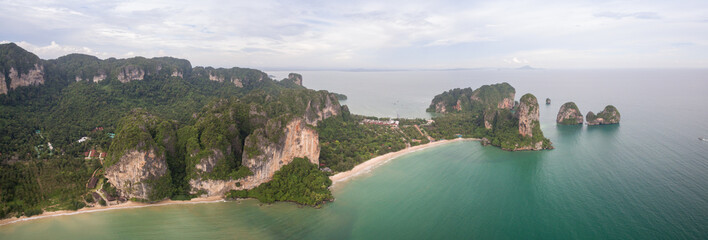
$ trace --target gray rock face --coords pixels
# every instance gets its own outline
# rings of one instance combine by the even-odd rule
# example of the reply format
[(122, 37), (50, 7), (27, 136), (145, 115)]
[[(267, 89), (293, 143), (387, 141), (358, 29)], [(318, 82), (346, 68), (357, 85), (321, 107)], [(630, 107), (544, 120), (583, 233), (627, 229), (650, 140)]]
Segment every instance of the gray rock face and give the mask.
[(296, 84), (300, 86), (302, 86), (302, 75), (295, 73), (290, 73), (288, 76), (288, 78), (294, 82)]
[(531, 94), (526, 94), (520, 98), (519, 108), (516, 113), (519, 120), (519, 133), (523, 136), (533, 137), (533, 128), (538, 124), (539, 118), (539, 107), (538, 102), (535, 96)]
[(8, 91), (7, 86), (5, 79), (5, 78), (4, 74), (0, 72), (0, 94), (7, 94)]
[[(239, 179), (222, 180), (202, 179), (191, 179), (189, 182), (192, 189), (192, 193), (203, 192), (208, 196), (220, 196), (231, 190), (251, 189), (271, 180), (275, 172), (279, 170), (284, 166), (292, 162), (293, 158), (300, 157), (306, 157), (314, 164), (319, 164), (319, 157), (320, 149), (318, 132), (310, 126), (316, 126), (318, 122), (333, 116), (341, 114), (342, 108), (338, 103), (335, 95), (324, 91), (316, 93), (317, 97), (309, 98), (304, 115), (295, 117), (283, 124), (279, 118), (266, 120), (265, 127), (257, 129), (244, 139), (244, 149), (242, 153), (241, 164), (250, 169), (253, 175)], [(196, 168), (206, 172), (215, 165), (219, 155), (215, 153), (213, 158), (202, 159)], [(251, 106), (249, 113), (251, 120), (264, 118), (266, 114)]]
[(35, 64), (33, 68), (29, 70), (27, 74), (19, 73), (13, 66), (9, 71), (10, 89), (16, 89), (17, 87), (39, 85), (44, 84), (45, 81), (44, 76), (44, 67), (39, 64)]
[(156, 153), (155, 149), (150, 149), (146, 151), (138, 151), (136, 150), (130, 151), (121, 157), (119, 162), (106, 169), (105, 175), (109, 182), (121, 191), (121, 195), (127, 198), (149, 199), (154, 186), (154, 182), (166, 175), (168, 169), (164, 153), (160, 154)]
[(557, 124), (568, 125), (583, 124), (583, 116), (577, 106), (574, 102), (568, 102), (563, 104), (559, 110), (556, 120)]
[(257, 131), (250, 135), (246, 139), (246, 146), (256, 146), (261, 154), (254, 156), (250, 156), (246, 151), (243, 156), (243, 165), (249, 167), (254, 174), (255, 180), (263, 182), (269, 181), (275, 172), (285, 165), (289, 164), (294, 158), (299, 157), (301, 158), (306, 157), (314, 164), (319, 164), (319, 156), (320, 150), (318, 134), (316, 130), (308, 127), (304, 119), (296, 118), (289, 122), (283, 130), (283, 135), (278, 143), (272, 143), (262, 135), (263, 131)]
[(600, 112), (596, 115), (591, 111), (586, 115), (587, 125), (600, 125), (615, 124), (619, 124), (620, 120), (620, 114), (618, 110), (612, 105), (608, 105)]
[(311, 125), (316, 126), (318, 122), (341, 113), (341, 106), (339, 105), (335, 95), (330, 93), (326, 94), (322, 92), (320, 97), (308, 102), (307, 107), (305, 111), (305, 119), (306, 123)]
[(121, 70), (118, 75), (118, 80), (123, 83), (125, 83), (136, 80), (142, 80), (145, 76), (145, 71), (142, 69), (138, 67), (134, 66), (126, 66), (121, 69)]

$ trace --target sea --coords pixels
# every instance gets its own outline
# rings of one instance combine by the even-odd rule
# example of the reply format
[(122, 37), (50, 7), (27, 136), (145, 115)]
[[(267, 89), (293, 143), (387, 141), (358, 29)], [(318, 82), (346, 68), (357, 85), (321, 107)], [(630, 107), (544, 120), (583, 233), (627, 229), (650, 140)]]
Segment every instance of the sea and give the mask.
[[(0, 239), (370, 239), (708, 239), (708, 142), (699, 139), (708, 136), (708, 69), (630, 69), (536, 70), (482, 69), (484, 70), (351, 72), (343, 71), (301, 71), (305, 87), (339, 92), (349, 97), (341, 103), (348, 105), (352, 113), (382, 117), (431, 118), (425, 111), (434, 95), (453, 88), (479, 87), (485, 84), (507, 82), (516, 88), (516, 99), (526, 93), (533, 93), (539, 100), (541, 128), (556, 149), (534, 152), (508, 152), (473, 141), (455, 142), (419, 151), (396, 158), (371, 171), (335, 185), (333, 192), (336, 200), (319, 209), (287, 203), (264, 205), (255, 200), (164, 206), (116, 210), (46, 218), (0, 226)], [(554, 121), (561, 104), (574, 101), (583, 113), (600, 111), (610, 103), (621, 112), (621, 124), (601, 126), (558, 126)], [(286, 77), (288, 72), (268, 72), (280, 78)], [(551, 98), (551, 104), (545, 105), (545, 98)]]

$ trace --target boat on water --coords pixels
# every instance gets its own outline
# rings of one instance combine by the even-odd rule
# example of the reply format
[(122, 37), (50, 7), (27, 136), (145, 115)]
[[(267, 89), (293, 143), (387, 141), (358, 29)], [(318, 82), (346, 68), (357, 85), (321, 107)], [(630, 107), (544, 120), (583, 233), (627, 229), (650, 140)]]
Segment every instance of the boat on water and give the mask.
[(702, 141), (707, 141), (708, 143), (708, 138), (701, 137), (697, 138)]

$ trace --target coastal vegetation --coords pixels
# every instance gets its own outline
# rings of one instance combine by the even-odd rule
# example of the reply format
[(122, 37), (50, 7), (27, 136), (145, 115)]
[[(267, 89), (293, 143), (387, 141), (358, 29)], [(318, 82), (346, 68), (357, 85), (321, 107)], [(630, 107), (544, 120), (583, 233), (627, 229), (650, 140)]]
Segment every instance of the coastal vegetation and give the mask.
[[(360, 163), (377, 156), (401, 150), (409, 146), (413, 146), (421, 144), (428, 143), (427, 133), (423, 132), (423, 134), (416, 129), (416, 124), (426, 123), (424, 120), (396, 119), (399, 123), (398, 125), (390, 124), (379, 124), (394, 120), (383, 118), (366, 117), (358, 115), (349, 115), (348, 110), (340, 116), (330, 118), (323, 121), (317, 126), (320, 142), (320, 162), (323, 166), (328, 167), (335, 172), (340, 172), (349, 170)], [(379, 121), (377, 122), (365, 123), (364, 119)]]
[(587, 113), (586, 118), (588, 125), (598, 125), (615, 124), (619, 124), (621, 116), (617, 108), (612, 105), (607, 105), (602, 111), (597, 114), (595, 114), (591, 111)]
[(272, 180), (250, 190), (232, 190), (225, 196), (228, 198), (255, 198), (264, 203), (272, 203), (276, 201), (288, 201), (311, 206), (316, 206), (334, 199), (328, 188), (332, 183), (328, 176), (323, 172), (319, 170), (318, 166), (309, 162), (308, 158), (296, 158), (289, 164), (284, 166), (279, 170), (275, 172)]

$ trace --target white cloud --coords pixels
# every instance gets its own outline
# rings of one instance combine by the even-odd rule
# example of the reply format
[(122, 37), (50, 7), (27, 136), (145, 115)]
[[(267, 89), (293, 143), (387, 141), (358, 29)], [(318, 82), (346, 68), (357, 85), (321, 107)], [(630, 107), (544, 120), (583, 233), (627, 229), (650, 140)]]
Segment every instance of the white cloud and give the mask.
[[(0, 16), (0, 39), (21, 42), (43, 58), (53, 58), (73, 51), (105, 57), (156, 56), (167, 55), (189, 59), (196, 65), (263, 67), (353, 68), (364, 67), (490, 67), (530, 63), (547, 68), (584, 65), (596, 67), (637, 66), (632, 62), (599, 61), (595, 58), (632, 59), (666, 56), (666, 49), (677, 49), (676, 43), (692, 42), (691, 51), (674, 50), (670, 66), (696, 66), (698, 62), (705, 61), (708, 35), (705, 17), (708, 1), (684, 1), (680, 4), (662, 1), (644, 1), (640, 4), (624, 1), (488, 1), (484, 2), (376, 1), (319, 2), (270, 0), (241, 2), (204, 1), (199, 3), (188, 1), (136, 1), (104, 2), (65, 1), (59, 2), (0, 2), (4, 14)], [(661, 61), (639, 61), (647, 67), (662, 66)], [(584, 54), (570, 57), (557, 55), (569, 52)]]
[[(94, 51), (90, 48), (86, 47), (73, 46), (61, 45), (55, 42), (56, 41), (51, 41), (49, 45), (43, 46), (37, 46), (27, 42), (22, 41), (20, 42), (16, 42), (17, 45), (41, 57), (46, 59), (55, 58), (69, 54), (74, 53), (79, 53), (96, 56), (100, 58), (105, 58), (110, 56), (107, 53)], [(8, 42), (7, 40), (2, 42)]]

